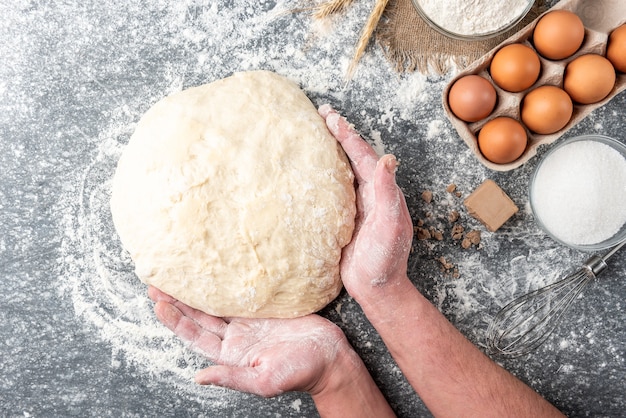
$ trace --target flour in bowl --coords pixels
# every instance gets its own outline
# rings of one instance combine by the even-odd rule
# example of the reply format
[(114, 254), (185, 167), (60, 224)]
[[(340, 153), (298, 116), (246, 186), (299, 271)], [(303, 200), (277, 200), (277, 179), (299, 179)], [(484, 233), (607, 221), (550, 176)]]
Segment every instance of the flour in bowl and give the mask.
[(529, 7), (529, 2), (522, 0), (504, 0), (500, 1), (484, 0), (450, 0), (446, 1), (434, 0), (414, 0), (431, 21), (442, 28), (455, 34), (467, 36), (488, 34), (504, 28), (521, 17)]

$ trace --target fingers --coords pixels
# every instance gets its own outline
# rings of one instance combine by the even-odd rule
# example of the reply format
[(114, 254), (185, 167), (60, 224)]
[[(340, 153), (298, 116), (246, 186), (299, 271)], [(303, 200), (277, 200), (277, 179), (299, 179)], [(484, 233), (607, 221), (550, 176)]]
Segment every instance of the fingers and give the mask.
[(172, 303), (176, 302), (176, 299), (163, 292), (157, 288), (153, 286), (150, 285), (148, 288), (148, 295), (153, 302), (163, 301), (167, 302)]
[(398, 166), (398, 163), (394, 155), (385, 155), (379, 160), (375, 170), (374, 181), (374, 186), (376, 202), (377, 206), (386, 206), (394, 209), (398, 209), (399, 202), (399, 191), (395, 181), (395, 173)]
[[(395, 156), (387, 154), (380, 159), (376, 168), (374, 179), (375, 199), (375, 204), (377, 211), (383, 217), (382, 222), (395, 222), (400, 224), (411, 223), (410, 217), (403, 193), (397, 185), (395, 175), (398, 165)], [(412, 232), (412, 224), (410, 228)]]
[(158, 301), (154, 308), (157, 318), (178, 336), (183, 340), (189, 343), (191, 347), (199, 350), (206, 354), (210, 360), (217, 361), (220, 356), (223, 335), (219, 335), (213, 332), (209, 329), (204, 328), (197, 322), (183, 314), (177, 307), (170, 303), (165, 301)]
[(148, 290), (148, 294), (151, 299), (156, 302), (166, 302), (175, 306), (183, 315), (188, 317), (197, 322), (202, 327), (217, 335), (221, 338), (223, 338), (229, 321), (228, 319), (219, 318), (205, 313), (201, 311), (188, 306), (153, 286), (149, 286)]
[(328, 129), (341, 145), (352, 163), (352, 167), (358, 182), (367, 182), (371, 181), (376, 165), (378, 157), (374, 150), (347, 121), (328, 105), (323, 105), (317, 110), (326, 121)]
[(252, 367), (232, 367), (219, 365), (209, 367), (198, 372), (195, 377), (195, 381), (199, 384), (204, 385), (215, 385), (239, 391), (253, 393), (265, 397), (275, 396), (284, 392), (278, 388), (276, 383), (274, 383), (269, 379), (263, 378), (259, 369)]

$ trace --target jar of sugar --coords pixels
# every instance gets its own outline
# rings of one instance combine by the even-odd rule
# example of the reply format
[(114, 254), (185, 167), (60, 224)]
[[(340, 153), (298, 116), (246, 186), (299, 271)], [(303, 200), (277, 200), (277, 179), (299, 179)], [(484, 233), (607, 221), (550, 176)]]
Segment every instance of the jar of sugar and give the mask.
[(600, 135), (587, 135), (567, 139), (545, 154), (537, 166), (531, 178), (529, 190), (530, 196), (530, 205), (534, 216), (540, 227), (555, 240), (571, 247), (586, 251), (595, 251), (611, 247), (626, 239), (626, 145), (618, 140)]
[(488, 0), (450, 0), (446, 1), (436, 0), (412, 0), (417, 12), (424, 21), (437, 31), (449, 37), (458, 39), (471, 41), (485, 39), (497, 36), (509, 30), (523, 19), (531, 9), (535, 1), (505, 0), (498, 1)]

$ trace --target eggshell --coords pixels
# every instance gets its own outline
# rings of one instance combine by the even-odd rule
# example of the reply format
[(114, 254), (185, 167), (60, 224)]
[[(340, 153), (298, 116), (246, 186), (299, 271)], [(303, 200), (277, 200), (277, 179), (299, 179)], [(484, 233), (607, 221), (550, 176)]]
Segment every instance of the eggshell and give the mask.
[(608, 41), (606, 56), (615, 68), (622, 73), (626, 73), (626, 24), (623, 24), (611, 32)]
[(610, 61), (601, 55), (595, 54), (586, 54), (578, 57), (571, 61), (567, 66), (565, 70), (564, 83), (564, 89), (575, 102), (582, 104), (589, 104), (598, 102), (608, 96), (615, 84), (616, 79), (615, 70)]
[(459, 79), (454, 83), (449, 92), (448, 99), (450, 108), (457, 117), (468, 122), (475, 122), (485, 118), (492, 112), (495, 106), (497, 97), (495, 89), (489, 81), (482, 77), (475, 75), (468, 75)]
[[(484, 55), (460, 71), (442, 91), (442, 103), (450, 121), (479, 163), (492, 170), (503, 172), (513, 170), (533, 159), (541, 147), (550, 145), (576, 125), (592, 112), (626, 90), (626, 73), (618, 70), (615, 75), (615, 84), (607, 96), (595, 103), (584, 104), (574, 101), (573, 111), (570, 120), (562, 129), (550, 134), (540, 134), (525, 126), (528, 144), (523, 154), (513, 162), (504, 164), (495, 163), (485, 158), (478, 146), (478, 135), (483, 126), (491, 119), (502, 116), (508, 116), (521, 122), (522, 101), (530, 90), (545, 85), (551, 85), (563, 88), (566, 67), (571, 61), (584, 54), (598, 54), (605, 57), (608, 47), (607, 42), (612, 32), (621, 33), (617, 29), (626, 23), (626, 1), (622, 0), (591, 1), (583, 0), (560, 0), (551, 8), (520, 30), (508, 38)], [(541, 66), (539, 77), (533, 86), (520, 92), (510, 92), (502, 89), (493, 81), (490, 68), (494, 55), (503, 47), (516, 43), (527, 45), (534, 49), (533, 36), (536, 25), (542, 17), (555, 10), (566, 10), (577, 14), (582, 20), (585, 26), (583, 43), (575, 54), (563, 60), (552, 60), (539, 55)], [(496, 106), (490, 115), (484, 119), (476, 122), (466, 122), (455, 116), (449, 106), (449, 91), (455, 81), (464, 76), (470, 74), (481, 76), (493, 82), (497, 93)], [(620, 53), (623, 58), (626, 54)]]
[(583, 42), (585, 32), (583, 23), (579, 16), (572, 12), (567, 10), (554, 10), (544, 15), (538, 22), (533, 33), (533, 41), (535, 48), (543, 57), (554, 60), (558, 60), (566, 58), (574, 54), (581, 46)]
[(544, 85), (530, 91), (524, 98), (521, 105), (521, 115), (522, 121), (531, 131), (541, 134), (550, 134), (558, 131), (567, 125), (572, 115), (573, 109), (573, 104), (571, 99), (567, 93), (559, 87), (548, 85)]
[(527, 145), (527, 136), (526, 131), (520, 122), (512, 118), (506, 117), (498, 117), (486, 123), (479, 132), (477, 140), (480, 151), (486, 159), (497, 164), (506, 164), (514, 161), (522, 155)]
[(490, 66), (490, 73), (495, 83), (501, 88), (510, 92), (519, 92), (530, 87), (535, 83), (539, 76), (541, 68), (541, 64), (537, 53), (529, 46), (518, 43), (514, 43), (506, 46), (497, 51), (492, 60)]

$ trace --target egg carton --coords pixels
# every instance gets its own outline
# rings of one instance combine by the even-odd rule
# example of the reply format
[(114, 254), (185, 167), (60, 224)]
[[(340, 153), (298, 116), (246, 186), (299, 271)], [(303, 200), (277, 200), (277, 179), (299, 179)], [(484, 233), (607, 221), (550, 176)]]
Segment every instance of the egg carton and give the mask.
[[(523, 154), (515, 161), (505, 164), (496, 164), (486, 159), (479, 150), (476, 135), (487, 122), (499, 116), (509, 116), (521, 122), (521, 101), (528, 92), (542, 85), (552, 85), (563, 88), (563, 77), (567, 64), (579, 56), (590, 53), (605, 55), (608, 37), (612, 30), (626, 22), (626, 2), (622, 0), (597, 0), (593, 1), (575, 0), (562, 0), (531, 22), (521, 30), (501, 43), (485, 55), (474, 62), (457, 75), (446, 87), (443, 92), (443, 106), (451, 122), (459, 134), (483, 165), (495, 171), (508, 171), (520, 166), (536, 155), (539, 146), (549, 144), (555, 141), (595, 109), (604, 105), (620, 92), (626, 89), (626, 74), (617, 72), (616, 82), (610, 94), (602, 101), (588, 105), (574, 103), (572, 118), (560, 131), (546, 135), (536, 134), (525, 127), (528, 137), (528, 144)], [(541, 72), (538, 80), (529, 88), (523, 91), (514, 93), (503, 90), (491, 78), (489, 68), (492, 58), (499, 49), (508, 44), (521, 43), (534, 49), (532, 42), (532, 33), (539, 19), (548, 12), (559, 9), (572, 11), (580, 17), (585, 27), (584, 42), (575, 54), (563, 60), (547, 60), (538, 53), (541, 64)], [(496, 107), (488, 117), (477, 122), (469, 123), (457, 118), (451, 110), (448, 103), (448, 93), (455, 81), (462, 77), (471, 74), (479, 75), (490, 81), (496, 89), (497, 97)]]

